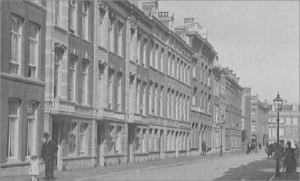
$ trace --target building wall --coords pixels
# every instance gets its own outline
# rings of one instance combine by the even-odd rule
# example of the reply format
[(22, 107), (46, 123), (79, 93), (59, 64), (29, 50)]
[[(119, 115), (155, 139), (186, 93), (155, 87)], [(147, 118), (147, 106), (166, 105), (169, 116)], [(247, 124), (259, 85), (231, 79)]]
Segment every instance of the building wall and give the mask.
[[(251, 88), (244, 88), (244, 94), (242, 100), (242, 114), (244, 121), (244, 126), (242, 127), (242, 134), (243, 134), (245, 139), (244, 140), (242, 143), (242, 147), (245, 151), (247, 148), (247, 143), (251, 142), (252, 141), (251, 138)], [(242, 140), (243, 139), (243, 135), (242, 136)], [(243, 130), (245, 132), (243, 133)]]
[[(42, 140), (41, 139), (43, 132), (41, 131), (44, 125), (43, 113), (44, 111), (44, 104), (43, 104), (45, 88), (45, 78), (44, 74), (45, 70), (45, 40), (46, 14), (45, 3), (41, 4), (36, 4), (32, 2), (20, 2), (4, 1), (2, 4), (1, 14), (11, 15), (12, 14), (16, 16), (22, 20), (22, 28), (19, 34), (22, 36), (21, 49), (21, 60), (18, 69), (20, 69), (20, 74), (10, 73), (12, 45), (11, 36), (11, 16), (1, 16), (1, 23), (5, 26), (1, 26), (1, 69), (1, 88), (5, 87), (5, 91), (1, 90), (1, 140), (0, 138), (1, 146), (1, 172), (5, 175), (13, 170), (11, 168), (23, 168), (29, 165), (29, 159), (25, 155), (26, 149), (27, 129), (28, 125), (27, 118), (28, 101), (34, 101), (37, 106), (35, 120), (35, 127), (33, 131), (36, 136), (33, 143), (33, 153), (39, 155)], [(18, 136), (16, 140), (17, 153), (15, 158), (8, 158), (8, 147), (6, 146), (8, 141), (8, 99), (13, 99), (18, 100), (19, 104), (18, 112), (17, 127), (16, 132)], [(31, 23), (38, 27), (38, 54), (36, 72), (36, 78), (29, 78), (29, 40), (29, 28)], [(27, 171), (21, 169), (15, 171), (14, 174), (27, 173)]]
[[(280, 119), (279, 123), (279, 127), (280, 131), (279, 132), (279, 137), (280, 143), (283, 147), (285, 145), (288, 140), (292, 143), (292, 147), (294, 147), (299, 141), (298, 137), (299, 137), (298, 127), (299, 125), (299, 121), (298, 117), (299, 113), (299, 109), (293, 109), (294, 107), (298, 107), (298, 105), (294, 105), (286, 104), (288, 105), (284, 105), (284, 109), (279, 113), (279, 119)], [(268, 127), (269, 139), (269, 143), (272, 143), (277, 142), (277, 120), (276, 122), (277, 116), (277, 112), (275, 112), (272, 104), (268, 117)]]

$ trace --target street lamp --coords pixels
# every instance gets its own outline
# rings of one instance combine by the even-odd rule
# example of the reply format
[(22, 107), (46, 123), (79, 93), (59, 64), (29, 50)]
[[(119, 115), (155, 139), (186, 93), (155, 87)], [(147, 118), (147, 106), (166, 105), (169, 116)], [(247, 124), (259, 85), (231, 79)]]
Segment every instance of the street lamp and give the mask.
[(279, 145), (279, 113), (282, 109), (283, 99), (281, 99), (279, 93), (278, 93), (277, 97), (273, 100), (275, 108), (275, 110), (277, 113), (277, 149), (276, 166), (276, 172), (275, 176), (280, 176), (279, 167), (280, 152)]
[(219, 118), (219, 123), (221, 130), (221, 140), (220, 140), (221, 142), (220, 145), (221, 143), (220, 148), (220, 156), (222, 156), (222, 129), (225, 122), (223, 118), (224, 117), (222, 114), (220, 120)]

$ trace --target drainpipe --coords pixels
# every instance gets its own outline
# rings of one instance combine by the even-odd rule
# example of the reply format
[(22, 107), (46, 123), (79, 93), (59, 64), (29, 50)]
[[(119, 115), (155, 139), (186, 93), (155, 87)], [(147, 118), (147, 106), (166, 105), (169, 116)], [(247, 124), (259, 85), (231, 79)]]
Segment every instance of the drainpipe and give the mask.
[[(2, 73), (1, 68), (1, 57), (2, 59), (1, 55), (2, 57), (1, 48), (1, 42), (0, 44), (0, 121), (1, 119), (1, 71)], [(2, 5), (2, 1), (0, 1), (0, 43), (1, 41), (1, 36), (2, 38), (1, 30), (1, 26), (2, 28), (1, 23)], [(1, 147), (2, 144), (3, 146), (2, 141), (0, 137), (0, 163), (1, 165), (2, 156), (1, 152), (2, 148), (1, 149), (2, 145)], [(0, 128), (1, 126), (1, 120), (0, 122)], [(0, 136), (1, 134), (1, 128), (0, 130)]]

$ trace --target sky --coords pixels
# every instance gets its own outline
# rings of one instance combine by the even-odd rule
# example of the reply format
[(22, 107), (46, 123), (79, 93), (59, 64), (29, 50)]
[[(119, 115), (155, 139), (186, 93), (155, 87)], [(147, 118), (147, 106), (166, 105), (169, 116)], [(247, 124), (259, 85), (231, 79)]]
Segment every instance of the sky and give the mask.
[(159, 1), (159, 11), (167, 11), (171, 14), (174, 13), (175, 21), (175, 26), (183, 25), (183, 18), (194, 18), (204, 28), (208, 28), (208, 41), (211, 43), (218, 54), (220, 64), (224, 67), (229, 67), (241, 78), (239, 83), (243, 87), (252, 87), (252, 96), (257, 94), (260, 101), (267, 101), (271, 104), (279, 91), (280, 97), (291, 104), (299, 103), (299, 1)]

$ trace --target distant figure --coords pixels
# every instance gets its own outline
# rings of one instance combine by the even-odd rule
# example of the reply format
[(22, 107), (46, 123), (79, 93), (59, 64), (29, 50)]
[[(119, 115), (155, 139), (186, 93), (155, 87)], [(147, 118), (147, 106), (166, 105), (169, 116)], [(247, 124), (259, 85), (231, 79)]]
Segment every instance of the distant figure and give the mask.
[(249, 154), (251, 150), (252, 145), (250, 141), (247, 145), (247, 154)]
[(262, 144), (260, 142), (259, 144), (259, 149), (263, 148), (262, 147)]
[(295, 151), (292, 147), (291, 149), (291, 143), (289, 140), (287, 143), (287, 148), (285, 150), (285, 155), (284, 166), (286, 169), (286, 173), (289, 174), (294, 173), (296, 170), (296, 164), (295, 155)]
[(44, 134), (45, 141), (42, 146), (41, 155), (45, 163), (45, 180), (54, 180), (54, 163), (55, 155), (58, 149), (56, 143), (49, 139), (49, 135), (46, 131)]
[(202, 151), (202, 155), (205, 156), (206, 156), (206, 144), (204, 140), (203, 140), (201, 144)]

